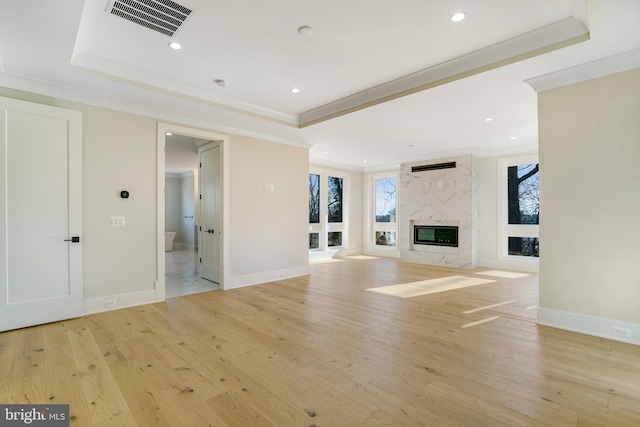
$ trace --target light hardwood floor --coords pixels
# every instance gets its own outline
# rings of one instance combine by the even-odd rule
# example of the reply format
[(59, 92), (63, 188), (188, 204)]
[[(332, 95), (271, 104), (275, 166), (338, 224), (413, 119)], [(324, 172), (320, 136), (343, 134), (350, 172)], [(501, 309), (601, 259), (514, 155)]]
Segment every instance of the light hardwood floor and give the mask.
[[(500, 278), (467, 271), (432, 268), (382, 259), (351, 259), (312, 265), (311, 276), (229, 291), (216, 291), (173, 298), (166, 302), (115, 311), (0, 334), (0, 403), (69, 403), (73, 425), (80, 426), (486, 426), (640, 426), (640, 347), (535, 325), (538, 277)], [(406, 298), (372, 292), (366, 289), (451, 276), (491, 279), (495, 282), (432, 294)]]

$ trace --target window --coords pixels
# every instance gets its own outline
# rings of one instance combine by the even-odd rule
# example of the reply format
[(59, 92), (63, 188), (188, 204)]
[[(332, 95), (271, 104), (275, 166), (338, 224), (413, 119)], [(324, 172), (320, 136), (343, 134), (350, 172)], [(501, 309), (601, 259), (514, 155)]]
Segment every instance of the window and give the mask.
[(397, 229), (396, 220), (397, 202), (396, 204), (397, 186), (397, 179), (395, 175), (377, 175), (372, 178), (373, 182), (372, 188), (373, 190), (373, 211), (374, 215), (372, 232), (373, 242), (373, 246), (380, 247), (396, 247), (396, 233)]
[(319, 175), (315, 174), (309, 174), (309, 223), (316, 224), (320, 222), (320, 188)]
[(342, 247), (345, 241), (345, 229), (346, 201), (345, 176), (336, 176), (336, 173), (309, 173), (309, 250), (320, 251)]
[(309, 233), (309, 249), (311, 250), (315, 249), (319, 249), (320, 245), (319, 238), (319, 233)]
[(501, 173), (503, 185), (501, 191), (501, 197), (504, 201), (502, 211), (502, 234), (501, 238), (502, 256), (511, 257), (525, 257), (529, 259), (537, 259), (539, 255), (539, 166), (534, 156), (522, 158), (508, 159), (502, 162)]
[(521, 165), (511, 166), (507, 168), (508, 208), (508, 224), (539, 224), (539, 177), (538, 172), (539, 168), (539, 164), (523, 164)]
[(328, 222), (333, 223), (341, 223), (342, 221), (343, 190), (343, 182), (342, 178), (328, 176)]

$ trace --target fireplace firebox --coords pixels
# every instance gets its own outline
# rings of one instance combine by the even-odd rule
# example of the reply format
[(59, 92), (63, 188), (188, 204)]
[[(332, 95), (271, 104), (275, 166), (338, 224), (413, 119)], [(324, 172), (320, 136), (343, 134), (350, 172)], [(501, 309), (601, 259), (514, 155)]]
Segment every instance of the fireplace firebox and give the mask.
[(414, 225), (414, 238), (413, 243), (423, 245), (449, 246), (454, 247), (458, 247), (458, 226), (440, 226), (418, 225)]

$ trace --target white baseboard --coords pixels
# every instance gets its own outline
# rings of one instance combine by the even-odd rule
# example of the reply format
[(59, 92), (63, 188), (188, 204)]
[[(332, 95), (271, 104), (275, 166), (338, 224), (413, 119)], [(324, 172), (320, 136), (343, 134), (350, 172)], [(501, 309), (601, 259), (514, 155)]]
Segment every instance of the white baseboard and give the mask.
[[(604, 338), (633, 344), (640, 345), (640, 324), (619, 321), (557, 310), (538, 307), (538, 324)], [(626, 338), (614, 333), (614, 328), (629, 331), (630, 337)]]
[(533, 273), (539, 273), (539, 262), (535, 261), (523, 260), (524, 261), (505, 259), (501, 260), (491, 259), (480, 259), (478, 263), (478, 267), (486, 267), (500, 269), (512, 270)]
[(363, 250), (363, 255), (373, 256), (393, 258), (400, 258), (400, 253), (397, 247), (391, 247), (387, 248), (383, 247), (371, 247)]
[(331, 250), (327, 251), (310, 251), (309, 254), (309, 261), (318, 261), (330, 259), (338, 256), (338, 250)]
[(224, 284), (224, 290), (228, 290), (265, 283), (292, 278), (301, 276), (310, 275), (310, 267), (307, 265), (285, 269), (271, 271), (247, 275), (228, 278)]
[(339, 250), (335, 256), (336, 257), (341, 257), (354, 256), (363, 254), (363, 250), (361, 249), (349, 249), (343, 248)]
[(86, 299), (84, 301), (84, 313), (85, 315), (114, 310), (129, 307), (153, 303), (157, 302), (156, 299), (156, 289), (149, 289), (151, 290), (140, 291), (123, 294), (113, 295), (102, 297)]

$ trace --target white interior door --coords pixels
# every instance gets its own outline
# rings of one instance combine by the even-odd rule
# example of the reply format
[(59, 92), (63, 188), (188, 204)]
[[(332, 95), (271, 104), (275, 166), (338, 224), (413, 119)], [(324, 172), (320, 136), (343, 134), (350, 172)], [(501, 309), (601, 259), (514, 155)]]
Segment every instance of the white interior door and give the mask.
[(82, 266), (81, 165), (81, 112), (4, 98), (0, 98), (0, 234), (0, 330), (8, 330), (80, 316), (83, 312)]
[(221, 228), (222, 197), (221, 174), (221, 158), (219, 146), (204, 147), (200, 152), (200, 171), (199, 175), (200, 191), (200, 235), (199, 256), (201, 261), (200, 266), (200, 274), (203, 278), (220, 284), (221, 250), (221, 241), (222, 237)]

